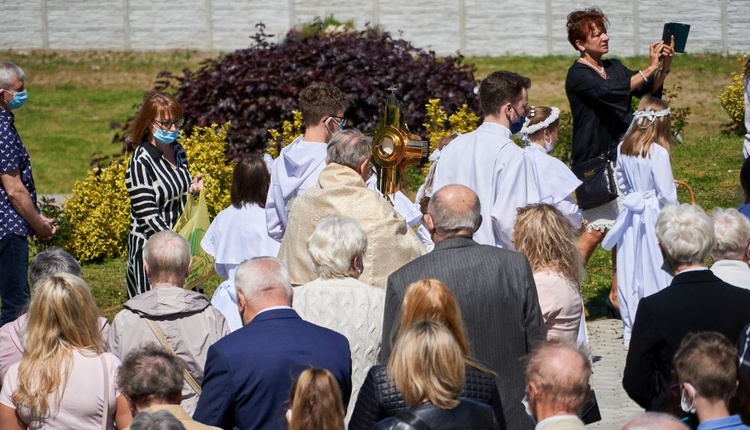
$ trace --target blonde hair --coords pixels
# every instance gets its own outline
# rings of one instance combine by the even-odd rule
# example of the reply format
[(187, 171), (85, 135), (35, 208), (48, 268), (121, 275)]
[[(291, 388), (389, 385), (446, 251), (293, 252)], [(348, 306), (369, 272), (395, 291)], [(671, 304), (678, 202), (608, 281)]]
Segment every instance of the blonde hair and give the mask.
[[(623, 138), (623, 142), (621, 148), (621, 153), (625, 155), (640, 157), (648, 157), (653, 143), (660, 145), (670, 153), (673, 143), (670, 115), (666, 115), (652, 118), (635, 117), (632, 124)], [(644, 96), (640, 101), (638, 107), (638, 112), (644, 112), (651, 111), (655, 112), (662, 111), (669, 108), (667, 104), (661, 99), (649, 96)]]
[(465, 382), (465, 371), (464, 360), (461, 348), (448, 328), (434, 321), (421, 321), (411, 326), (399, 336), (388, 364), (388, 375), (404, 398), (406, 404), (410, 407), (428, 400), (440, 409), (453, 409), (460, 403), (459, 397)]
[(452, 333), (460, 348), (467, 364), (485, 373), (494, 373), (471, 358), (471, 351), (470, 344), (465, 334), (461, 313), (455, 296), (447, 286), (438, 280), (434, 279), (423, 279), (410, 284), (406, 291), (402, 306), (402, 312), (399, 326), (398, 335), (417, 322), (424, 320), (433, 320), (445, 326)]
[(583, 262), (577, 246), (578, 233), (560, 211), (548, 204), (530, 204), (519, 209), (514, 228), (513, 240), (517, 251), (523, 253), (529, 260), (533, 272), (535, 273), (546, 269), (558, 273), (577, 285), (582, 282), (585, 272)]
[[(71, 366), (72, 354), (74, 350), (89, 350), (98, 355), (106, 351), (98, 322), (98, 310), (87, 284), (80, 278), (71, 274), (59, 273), (40, 280), (36, 285), (35, 292), (30, 303), (27, 326), (23, 336), (25, 351), (19, 367), (18, 386), (11, 396), (14, 404), (29, 408), (33, 416), (43, 420), (49, 410), (48, 395), (64, 388)], [(62, 399), (64, 392), (60, 392), (58, 399)]]
[(290, 391), (289, 406), (291, 410), (291, 418), (289, 424), (289, 430), (345, 430), (344, 423), (345, 411), (343, 405), (341, 392), (337, 381), (329, 370), (310, 368), (302, 372), (292, 386)]

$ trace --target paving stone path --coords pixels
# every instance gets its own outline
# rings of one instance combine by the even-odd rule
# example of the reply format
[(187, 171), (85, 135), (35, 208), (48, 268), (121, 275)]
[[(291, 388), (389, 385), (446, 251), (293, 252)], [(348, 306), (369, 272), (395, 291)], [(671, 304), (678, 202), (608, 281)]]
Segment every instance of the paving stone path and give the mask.
[(608, 319), (587, 322), (591, 348), (594, 359), (593, 368), (593, 375), (591, 385), (595, 390), (603, 421), (587, 426), (587, 428), (613, 430), (619, 429), (630, 419), (644, 410), (628, 398), (622, 386), (622, 378), (627, 352), (623, 350), (622, 341), (622, 324), (620, 320)]

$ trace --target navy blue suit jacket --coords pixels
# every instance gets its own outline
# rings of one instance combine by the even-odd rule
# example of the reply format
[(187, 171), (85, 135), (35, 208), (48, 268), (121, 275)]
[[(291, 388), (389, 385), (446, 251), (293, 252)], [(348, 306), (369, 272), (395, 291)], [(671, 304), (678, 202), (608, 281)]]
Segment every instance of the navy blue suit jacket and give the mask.
[(276, 309), (260, 313), (247, 325), (220, 340), (209, 348), (207, 358), (201, 396), (193, 418), (202, 423), (227, 429), (287, 429), (285, 415), (290, 386), (305, 367), (327, 368), (338, 381), (342, 392), (345, 408), (348, 403), (351, 390), (351, 355), (348, 341), (344, 336), (333, 331), (302, 320), (293, 309)]

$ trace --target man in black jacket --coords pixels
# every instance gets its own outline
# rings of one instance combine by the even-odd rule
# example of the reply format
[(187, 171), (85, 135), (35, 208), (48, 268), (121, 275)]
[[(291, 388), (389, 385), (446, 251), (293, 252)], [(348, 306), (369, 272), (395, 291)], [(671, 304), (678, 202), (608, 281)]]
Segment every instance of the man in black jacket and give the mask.
[(672, 382), (672, 359), (684, 336), (690, 332), (713, 331), (721, 333), (731, 339), (738, 339), (742, 329), (750, 320), (750, 291), (730, 285), (722, 281), (703, 265), (705, 258), (713, 247), (715, 239), (711, 220), (698, 206), (684, 204), (666, 206), (657, 219), (656, 231), (666, 266), (675, 276), (670, 286), (651, 296), (641, 299), (635, 320), (623, 378), (623, 387), (631, 398), (646, 410), (669, 412), (671, 408), (669, 389)]

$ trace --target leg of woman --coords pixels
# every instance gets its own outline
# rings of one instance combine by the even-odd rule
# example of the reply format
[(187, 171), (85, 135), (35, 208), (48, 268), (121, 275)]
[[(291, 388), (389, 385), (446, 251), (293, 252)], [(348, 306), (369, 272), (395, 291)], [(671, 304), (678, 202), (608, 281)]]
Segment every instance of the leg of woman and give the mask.
[(602, 241), (606, 233), (595, 229), (586, 229), (580, 237), (578, 243), (578, 247), (583, 259), (584, 266), (586, 266), (596, 248)]
[(145, 273), (145, 269), (143, 263), (143, 254), (142, 252), (145, 241), (131, 234), (128, 239), (128, 259), (127, 264), (126, 279), (128, 294), (128, 298), (132, 298), (136, 295), (150, 290)]

